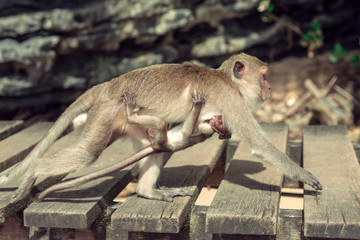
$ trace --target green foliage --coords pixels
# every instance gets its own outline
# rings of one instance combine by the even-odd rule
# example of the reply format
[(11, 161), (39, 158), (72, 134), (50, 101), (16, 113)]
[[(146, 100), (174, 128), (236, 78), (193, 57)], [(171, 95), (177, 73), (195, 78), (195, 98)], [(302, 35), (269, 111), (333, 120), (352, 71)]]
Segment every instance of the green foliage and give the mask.
[[(262, 21), (267, 22), (278, 21), (283, 24), (296, 33), (301, 37), (300, 45), (308, 49), (308, 56), (312, 58), (315, 54), (315, 50), (321, 48), (324, 44), (324, 36), (322, 31), (322, 27), (320, 21), (315, 19), (311, 21), (309, 30), (304, 33), (302, 31), (300, 28), (282, 19), (274, 14), (273, 12), (275, 8), (274, 4), (271, 3), (271, 0), (260, 0), (258, 7), (258, 11), (261, 13), (260, 17)], [(345, 50), (340, 43), (335, 43), (330, 59), (331, 62), (336, 63), (341, 61), (345, 59), (349, 55), (349, 51)], [(355, 53), (349, 61), (352, 66), (354, 70), (360, 69), (360, 55)]]
[(350, 63), (355, 71), (359, 69), (360, 67), (360, 55), (358, 54), (356, 54), (351, 58)]
[[(337, 63), (341, 61), (346, 60), (350, 52), (343, 48), (343, 47), (340, 43), (336, 43), (333, 48), (332, 53), (330, 57), (330, 61), (333, 63)], [(359, 69), (360, 65), (360, 56), (359, 54), (355, 54), (350, 58), (349, 62), (352, 66), (355, 71), (356, 71)]]
[(264, 22), (270, 22), (274, 21), (274, 17), (273, 13), (272, 13), (275, 7), (274, 4), (272, 4), (270, 0), (262, 0), (259, 2), (258, 11), (262, 13), (260, 16), (261, 20)]
[(332, 53), (330, 57), (330, 61), (334, 63), (336, 63), (346, 58), (349, 53), (348, 51), (344, 49), (342, 45), (340, 43), (336, 43), (333, 48)]
[(313, 55), (314, 50), (315, 50), (323, 46), (324, 42), (324, 37), (320, 21), (316, 20), (313, 20), (310, 25), (310, 29), (305, 33), (303, 37), (300, 41), (300, 45), (308, 48), (308, 51), (309, 55)]

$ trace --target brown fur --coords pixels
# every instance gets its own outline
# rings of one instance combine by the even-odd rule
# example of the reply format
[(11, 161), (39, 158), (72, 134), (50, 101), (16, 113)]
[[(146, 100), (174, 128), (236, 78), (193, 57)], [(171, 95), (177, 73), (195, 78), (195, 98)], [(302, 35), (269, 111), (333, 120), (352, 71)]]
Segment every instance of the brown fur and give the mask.
[[(46, 136), (15, 171), (0, 178), (0, 183), (7, 182), (27, 170), (24, 180), (14, 195), (14, 202), (29, 192), (38, 175), (36, 169), (44, 169), (48, 168), (46, 172), (51, 176), (53, 169), (61, 168), (65, 171), (73, 171), (77, 169), (80, 162), (85, 166), (97, 158), (110, 139), (110, 133), (115, 131), (118, 135), (129, 134), (140, 142), (136, 149), (142, 148), (150, 144), (147, 134), (141, 127), (129, 124), (124, 121), (125, 114), (124, 110), (123, 95), (128, 94), (134, 96), (137, 102), (143, 108), (136, 114), (156, 117), (167, 123), (182, 122), (186, 120), (192, 108), (192, 97), (194, 93), (202, 95), (206, 101), (199, 118), (203, 120), (206, 115), (222, 115), (226, 126), (234, 133), (239, 135), (257, 157), (274, 165), (278, 170), (291, 177), (295, 177), (317, 189), (321, 189), (320, 183), (310, 173), (294, 164), (286, 155), (278, 150), (268, 139), (254, 118), (252, 112), (263, 100), (263, 95), (270, 92), (268, 83), (264, 78), (264, 74), (267, 70), (267, 66), (257, 58), (244, 54), (238, 54), (228, 59), (217, 69), (210, 69), (189, 63), (179, 64), (161, 64), (136, 70), (115, 78), (109, 82), (97, 86), (89, 90), (69, 107), (55, 124)], [(46, 166), (42, 165), (44, 159), (39, 158), (61, 132), (65, 129), (71, 118), (78, 114), (89, 109), (89, 120), (82, 136), (76, 146), (62, 150), (67, 158), (56, 158), (52, 165)], [(161, 168), (172, 154), (164, 153), (156, 153), (140, 161), (140, 177), (138, 193), (146, 197), (164, 200), (172, 199), (175, 194), (181, 195), (186, 194), (179, 190), (168, 192), (160, 191), (154, 188)], [(76, 148), (80, 148), (86, 152), (80, 160), (67, 157), (74, 153)], [(234, 74), (236, 62), (241, 62), (244, 67)], [(97, 139), (98, 134), (101, 138)]]

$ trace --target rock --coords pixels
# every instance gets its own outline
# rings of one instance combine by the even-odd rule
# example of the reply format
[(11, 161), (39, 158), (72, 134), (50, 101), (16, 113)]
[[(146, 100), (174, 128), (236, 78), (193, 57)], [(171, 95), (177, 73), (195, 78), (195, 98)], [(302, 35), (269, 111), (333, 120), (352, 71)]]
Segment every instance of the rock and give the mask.
[[(279, 22), (265, 23), (261, 21), (260, 14), (257, 9), (259, 1), (233, 0), (229, 1), (219, 0), (185, 1), (173, 0), (105, 0), (101, 1), (95, 0), (30, 1), (25, 0), (1, 0), (0, 5), (0, 97), (4, 100), (9, 99), (13, 102), (20, 101), (11, 107), (6, 104), (2, 105), (0, 111), (13, 111), (14, 106), (19, 106), (28, 99), (34, 100), (39, 93), (50, 97), (52, 91), (69, 92), (78, 90), (82, 91), (90, 86), (101, 83), (119, 75), (137, 68), (160, 63), (192, 61), (200, 58), (201, 62), (211, 67), (217, 67), (221, 61), (229, 55), (242, 51), (254, 54), (265, 60), (271, 53), (274, 58), (288, 53), (288, 32), (286, 27)], [(354, 18), (358, 12), (350, 1), (332, 0), (317, 1), (299, 0), (294, 1), (274, 0), (275, 10), (279, 17), (298, 26), (304, 31), (308, 30), (311, 19), (319, 19), (323, 24), (325, 34), (334, 34), (338, 40), (345, 34), (350, 34), (346, 40), (358, 39), (357, 32), (358, 26)], [(305, 50), (295, 44), (299, 40), (294, 36), (293, 45), (296, 52)], [(51, 104), (51, 97), (45, 101), (36, 101), (36, 104)], [(72, 102), (76, 95), (61, 97)], [(312, 11), (308, 11), (302, 4), (310, 4)], [(347, 27), (346, 31), (341, 30), (345, 23)], [(333, 39), (327, 35), (325, 39)]]
[(160, 49), (157, 49), (154, 53), (150, 52), (136, 57), (130, 58), (125, 58), (120, 62), (118, 66), (119, 72), (124, 73), (143, 67), (166, 62), (173, 62), (178, 56), (177, 50), (169, 46), (165, 46)]
[(232, 54), (243, 51), (255, 45), (260, 44), (265, 44), (272, 38), (276, 37), (279, 33), (286, 28), (278, 22), (267, 29), (261, 32), (253, 32), (248, 35), (244, 37), (233, 37), (224, 35), (209, 37), (203, 42), (200, 43), (193, 46), (191, 53), (192, 57), (196, 58), (200, 58), (209, 57), (228, 54)]

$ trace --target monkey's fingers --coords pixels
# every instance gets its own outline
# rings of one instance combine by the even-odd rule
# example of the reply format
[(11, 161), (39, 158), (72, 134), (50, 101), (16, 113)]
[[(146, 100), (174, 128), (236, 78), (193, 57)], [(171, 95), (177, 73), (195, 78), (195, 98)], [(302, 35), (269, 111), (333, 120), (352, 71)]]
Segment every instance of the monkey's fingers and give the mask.
[(193, 99), (193, 103), (196, 104), (204, 104), (205, 102), (205, 101), (202, 95), (200, 94), (194, 94)]
[(307, 183), (309, 185), (316, 190), (320, 191), (320, 190), (324, 189), (323, 188), (320, 182), (314, 177), (314, 179), (311, 179), (313, 180)]
[(141, 108), (141, 106), (136, 103), (135, 99), (132, 95), (128, 94), (124, 94), (123, 99), (124, 97), (124, 101), (127, 106), (128, 107), (134, 112), (136, 112), (140, 110)]

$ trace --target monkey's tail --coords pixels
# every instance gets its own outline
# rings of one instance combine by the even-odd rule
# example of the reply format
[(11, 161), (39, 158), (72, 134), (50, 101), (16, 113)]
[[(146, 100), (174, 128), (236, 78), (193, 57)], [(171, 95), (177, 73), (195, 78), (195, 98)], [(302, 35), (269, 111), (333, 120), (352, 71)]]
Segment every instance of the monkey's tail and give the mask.
[(93, 105), (98, 97), (99, 90), (101, 89), (97, 86), (96, 86), (88, 90), (66, 109), (46, 134), (41, 140), (22, 162), (12, 170), (6, 174), (0, 177), (0, 185), (5, 184), (13, 180), (18, 176), (26, 172), (26, 171), (34, 160), (42, 155), (49, 147), (52, 143), (56, 141), (59, 137), (71, 123), (74, 118), (80, 114), (88, 111)]

